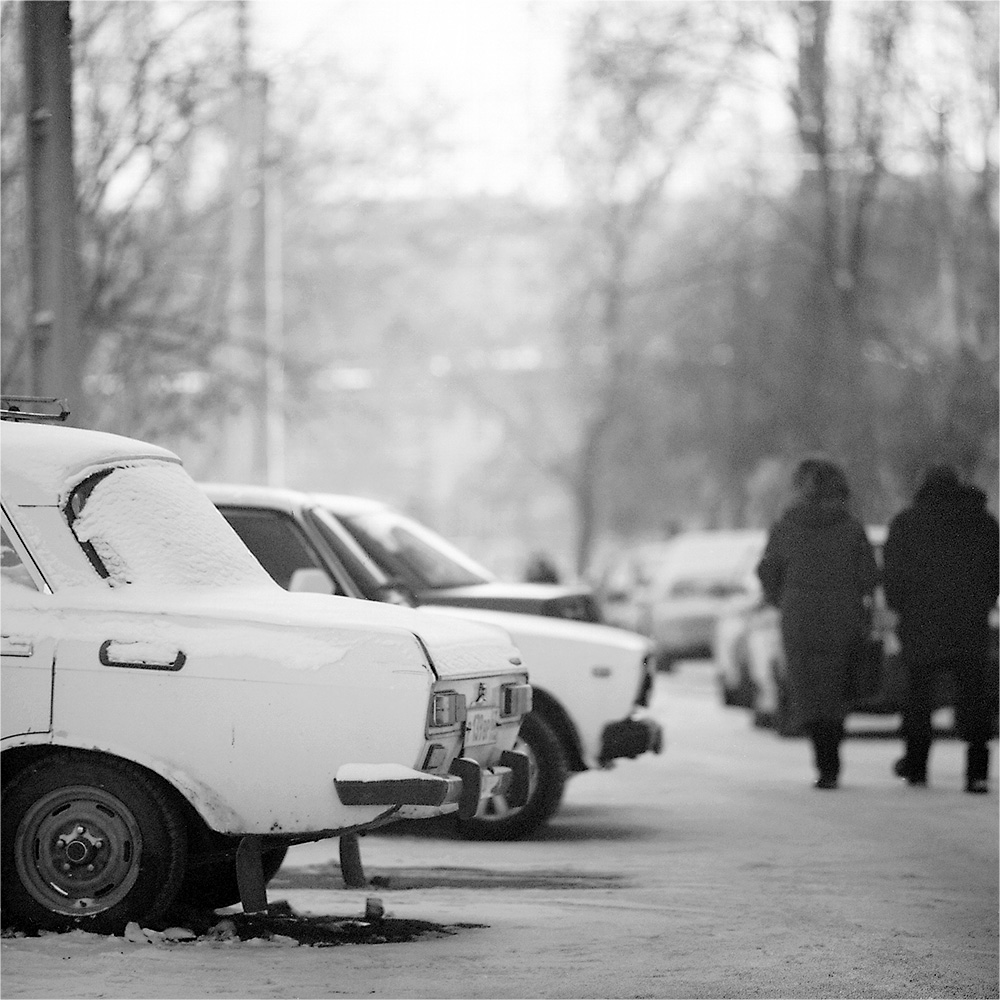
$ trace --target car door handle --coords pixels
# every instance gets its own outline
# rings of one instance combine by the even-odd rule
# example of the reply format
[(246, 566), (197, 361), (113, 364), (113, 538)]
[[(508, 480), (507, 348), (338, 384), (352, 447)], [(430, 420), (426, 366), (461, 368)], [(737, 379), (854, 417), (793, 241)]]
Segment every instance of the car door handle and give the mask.
[(99, 658), (101, 665), (136, 669), (178, 671), (185, 665), (186, 657), (183, 651), (165, 650), (161, 647), (150, 643), (107, 640), (102, 643), (99, 652)]
[(31, 657), (33, 654), (33, 644), (30, 640), (18, 638), (13, 636), (3, 635), (0, 639), (0, 653), (11, 656), (22, 657)]

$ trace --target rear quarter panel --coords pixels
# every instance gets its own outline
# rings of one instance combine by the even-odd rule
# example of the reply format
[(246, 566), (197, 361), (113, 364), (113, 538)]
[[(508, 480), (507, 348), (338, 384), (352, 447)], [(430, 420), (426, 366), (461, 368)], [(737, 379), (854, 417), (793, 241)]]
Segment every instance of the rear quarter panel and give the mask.
[[(337, 829), (373, 821), (384, 808), (341, 806), (332, 781), (339, 766), (347, 762), (417, 764), (422, 747), (431, 677), (415, 639), (405, 633), (377, 635), (359, 629), (297, 629), (248, 623), (220, 628), (207, 621), (169, 616), (62, 610), (56, 637), (52, 740), (55, 744), (103, 751), (136, 761), (160, 774), (182, 791), (212, 828), (225, 833), (299, 833)], [(183, 666), (176, 670), (103, 665), (98, 657), (101, 644), (109, 638), (115, 641), (116, 658), (125, 660), (131, 642), (138, 652), (161, 649), (160, 661), (169, 661), (176, 650), (185, 654)], [(51, 614), (37, 627), (52, 629)]]

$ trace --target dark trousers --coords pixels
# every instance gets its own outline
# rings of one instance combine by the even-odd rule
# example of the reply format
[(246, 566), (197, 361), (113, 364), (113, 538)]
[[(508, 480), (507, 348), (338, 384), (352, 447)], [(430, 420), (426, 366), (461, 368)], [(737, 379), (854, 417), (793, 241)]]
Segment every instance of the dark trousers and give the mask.
[(957, 735), (967, 743), (966, 779), (970, 781), (984, 779), (988, 777), (988, 742), (991, 732), (993, 706), (987, 700), (986, 657), (966, 654), (928, 662), (913, 661), (904, 651), (904, 665), (908, 673), (908, 688), (903, 713), (903, 735), (905, 742), (905, 755), (909, 772), (918, 777), (925, 777), (933, 737), (932, 720), (938, 687), (945, 674), (951, 673), (955, 688), (955, 726)]
[(820, 776), (835, 779), (840, 775), (840, 747), (844, 734), (844, 724), (841, 718), (820, 717), (809, 720), (805, 726), (812, 742), (816, 769)]

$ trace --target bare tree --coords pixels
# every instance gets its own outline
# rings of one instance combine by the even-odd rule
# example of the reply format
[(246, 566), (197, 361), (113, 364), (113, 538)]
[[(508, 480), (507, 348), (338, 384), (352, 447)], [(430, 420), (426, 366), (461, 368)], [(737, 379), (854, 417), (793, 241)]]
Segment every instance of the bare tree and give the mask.
[(569, 293), (566, 300), (564, 353), (571, 418), (577, 431), (554, 466), (572, 494), (577, 512), (577, 570), (586, 569), (601, 515), (600, 500), (609, 442), (629, 412), (632, 385), (648, 358), (650, 327), (640, 320), (642, 303), (661, 276), (648, 256), (662, 230), (669, 183), (705, 125), (749, 38), (738, 5), (674, 3), (659, 5), (605, 3), (590, 7), (576, 43), (567, 156), (576, 187), (579, 224), (565, 259)]

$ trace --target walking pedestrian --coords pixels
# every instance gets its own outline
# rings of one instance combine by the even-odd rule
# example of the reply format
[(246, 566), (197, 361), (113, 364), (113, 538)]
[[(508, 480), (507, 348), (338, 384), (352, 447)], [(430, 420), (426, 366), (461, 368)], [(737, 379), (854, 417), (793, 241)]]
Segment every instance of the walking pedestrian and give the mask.
[(550, 557), (542, 551), (537, 551), (532, 553), (526, 566), (524, 577), (526, 582), (545, 583), (550, 583), (554, 584), (559, 582), (559, 573)]
[(960, 481), (953, 467), (941, 465), (928, 469), (911, 505), (893, 517), (884, 549), (884, 587), (888, 606), (897, 613), (902, 662), (908, 678), (903, 713), (904, 756), (895, 764), (895, 772), (913, 786), (926, 786), (928, 760), (933, 737), (932, 716), (942, 675), (950, 673), (954, 679), (956, 731), (966, 744), (965, 790), (973, 794), (988, 792), (989, 744), (996, 705), (991, 702), (988, 678), (989, 613), (1000, 592), (1000, 544), (997, 519), (987, 510), (983, 491)]
[(841, 769), (840, 751), (846, 713), (845, 698), (850, 662), (870, 632), (871, 596), (878, 578), (877, 564), (864, 528), (849, 510), (850, 491), (845, 473), (829, 459), (818, 457), (801, 460), (792, 477), (793, 501), (771, 529), (757, 572), (767, 600), (780, 609), (792, 718), (811, 738), (817, 777), (815, 788), (836, 789)]

